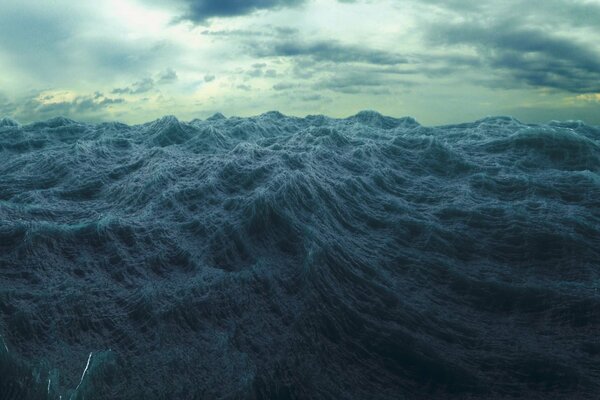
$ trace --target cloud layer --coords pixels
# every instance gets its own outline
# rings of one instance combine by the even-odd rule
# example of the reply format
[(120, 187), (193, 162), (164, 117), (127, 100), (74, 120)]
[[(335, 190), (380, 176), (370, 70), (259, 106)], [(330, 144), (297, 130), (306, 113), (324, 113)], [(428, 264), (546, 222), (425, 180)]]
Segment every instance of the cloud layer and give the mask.
[[(129, 122), (139, 122), (172, 113), (184, 118), (207, 116), (217, 111), (240, 115), (257, 114), (273, 108), (292, 114), (324, 113), (336, 116), (350, 115), (361, 109), (376, 109), (392, 115), (413, 115), (424, 123), (458, 122), (491, 114), (511, 113), (525, 121), (551, 119), (558, 114), (600, 124), (597, 111), (600, 88), (600, 24), (600, 0), (493, 1), (442, 0), (252, 0), (248, 1), (176, 0), (108, 0), (99, 5), (65, 0), (42, 4), (33, 0), (5, 0), (0, 7), (0, 113), (31, 120), (63, 112), (74, 118), (117, 118)], [(39, 100), (40, 93), (71, 93), (62, 100)], [(95, 92), (108, 94), (96, 99)]]

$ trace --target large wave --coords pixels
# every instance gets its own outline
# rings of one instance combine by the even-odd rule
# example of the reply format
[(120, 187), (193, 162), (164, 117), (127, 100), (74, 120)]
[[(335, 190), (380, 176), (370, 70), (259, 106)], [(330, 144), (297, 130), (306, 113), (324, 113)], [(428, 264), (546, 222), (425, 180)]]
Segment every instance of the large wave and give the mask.
[(215, 117), (184, 123), (171, 116), (134, 127), (117, 123), (87, 124), (61, 118), (25, 125), (7, 118), (0, 120), (0, 335), (0, 399), (114, 398), (401, 399), (523, 396), (529, 398), (592, 397), (600, 392), (600, 177), (600, 128), (571, 121), (529, 126), (506, 116), (457, 125), (425, 128), (410, 118), (397, 119), (366, 111), (342, 120), (317, 115), (299, 119), (272, 112), (250, 118)]

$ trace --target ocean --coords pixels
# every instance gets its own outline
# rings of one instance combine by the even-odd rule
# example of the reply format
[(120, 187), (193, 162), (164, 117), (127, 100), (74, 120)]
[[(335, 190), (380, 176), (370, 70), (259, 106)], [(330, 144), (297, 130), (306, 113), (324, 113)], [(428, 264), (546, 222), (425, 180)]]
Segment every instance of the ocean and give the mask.
[(457, 125), (426, 127), (411, 118), (393, 118), (365, 110), (350, 118), (336, 119), (319, 115), (295, 118), (274, 111), (248, 118), (216, 116), (184, 123), (171, 115), (146, 124), (86, 123), (60, 118), (23, 125), (6, 117), (0, 123), (0, 399), (472, 399), (476, 398), (593, 399), (600, 391), (600, 128), (575, 121), (525, 124), (511, 117), (492, 117)]

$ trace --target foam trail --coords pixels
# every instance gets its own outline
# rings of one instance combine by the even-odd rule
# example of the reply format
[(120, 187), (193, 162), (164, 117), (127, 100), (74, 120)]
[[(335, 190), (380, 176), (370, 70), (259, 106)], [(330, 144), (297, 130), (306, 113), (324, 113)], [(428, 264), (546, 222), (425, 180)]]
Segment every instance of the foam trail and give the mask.
[(89, 365), (92, 357), (93, 352), (90, 352), (87, 362), (81, 377), (80, 381), (75, 390), (75, 393), (77, 393), (77, 391), (82, 383), (86, 374), (88, 370)]

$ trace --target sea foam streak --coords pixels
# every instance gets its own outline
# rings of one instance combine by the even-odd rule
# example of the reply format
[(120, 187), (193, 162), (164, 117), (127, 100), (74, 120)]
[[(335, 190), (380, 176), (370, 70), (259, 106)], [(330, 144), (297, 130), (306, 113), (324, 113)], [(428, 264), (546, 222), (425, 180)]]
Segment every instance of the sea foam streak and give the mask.
[(9, 119), (0, 120), (0, 332), (10, 351), (0, 353), (0, 391), (16, 398), (265, 398), (381, 399), (519, 395), (535, 398), (590, 398), (600, 392), (600, 345), (597, 338), (600, 321), (600, 128), (573, 121), (530, 126), (503, 116), (460, 125), (426, 128), (410, 118), (397, 119), (366, 111), (344, 120), (317, 116), (295, 118), (272, 112), (251, 118), (213, 118), (184, 123), (171, 116), (135, 127), (117, 123), (87, 124), (61, 118), (25, 125)]

